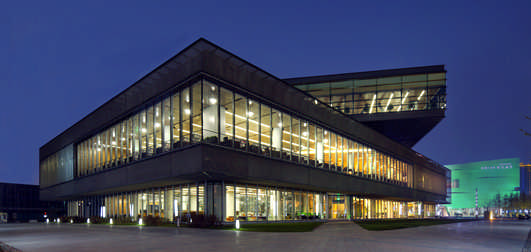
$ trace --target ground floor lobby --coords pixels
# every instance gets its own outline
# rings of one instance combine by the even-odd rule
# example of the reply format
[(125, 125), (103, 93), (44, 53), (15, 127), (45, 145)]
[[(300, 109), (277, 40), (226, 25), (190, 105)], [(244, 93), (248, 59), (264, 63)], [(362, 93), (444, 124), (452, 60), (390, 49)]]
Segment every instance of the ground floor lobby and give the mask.
[(319, 192), (250, 184), (229, 183), (221, 182), (211, 183), (205, 182), (152, 188), (148, 188), (144, 190), (96, 195), (65, 201), (69, 216), (94, 217), (129, 217), (135, 220), (141, 217), (148, 216), (160, 217), (169, 221), (175, 221), (179, 218), (186, 219), (195, 214), (214, 215), (224, 222), (232, 222), (236, 220), (247, 221), (274, 221), (336, 219), (420, 218), (436, 216), (436, 204), (427, 202), (386, 199), (382, 197), (371, 197), (358, 194), (350, 194), (331, 192)]

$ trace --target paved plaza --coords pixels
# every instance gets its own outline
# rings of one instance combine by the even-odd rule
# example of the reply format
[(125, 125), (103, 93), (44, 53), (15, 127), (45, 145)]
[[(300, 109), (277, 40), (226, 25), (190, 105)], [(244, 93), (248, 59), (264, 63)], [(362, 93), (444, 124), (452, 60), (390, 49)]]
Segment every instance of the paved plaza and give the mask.
[(23, 251), (214, 251), (326, 251), (522, 251), (531, 227), (531, 221), (479, 221), (384, 231), (367, 231), (353, 223), (328, 223), (320, 226), (312, 232), (300, 233), (281, 233), (251, 232), (186, 228), (123, 226), (75, 224), (8, 224), (0, 225), (0, 241)]

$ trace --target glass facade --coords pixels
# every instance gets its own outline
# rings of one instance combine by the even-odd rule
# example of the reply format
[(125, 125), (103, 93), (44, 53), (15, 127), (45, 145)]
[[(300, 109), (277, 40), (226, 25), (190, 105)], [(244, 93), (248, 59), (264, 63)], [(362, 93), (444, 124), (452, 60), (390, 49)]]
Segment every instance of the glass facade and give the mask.
[[(218, 183), (214, 184), (206, 183), (186, 184), (147, 189), (138, 191), (126, 192), (87, 197), (82, 200), (68, 201), (67, 206), (68, 216), (76, 216), (89, 217), (93, 216), (106, 217), (129, 217), (135, 220), (141, 217), (150, 216), (159, 217), (169, 221), (175, 221), (179, 218), (187, 219), (196, 214), (211, 214), (215, 212), (223, 216), (223, 221), (232, 222), (236, 220), (247, 221), (280, 221), (303, 220), (338, 219), (378, 219), (401, 218), (419, 218), (435, 216), (435, 204), (370, 198), (334, 193), (316, 192), (276, 187), (245, 184)], [(207, 188), (222, 188), (222, 194), (218, 200), (220, 209), (207, 209), (205, 202), (216, 195), (207, 195)], [(217, 207), (215, 204), (209, 207)]]
[(239, 93), (225, 88), (209, 80), (202, 79), (161, 98), (125, 119), (77, 144), (77, 165), (76, 176), (79, 177), (147, 158), (175, 149), (182, 148), (194, 143), (201, 143), (217, 144), (273, 158), (281, 159), (318, 168), (366, 178), (377, 181), (411, 187), (416, 183), (420, 189), (441, 194), (445, 193), (444, 176), (428, 172), (418, 180), (413, 178), (412, 165), (357, 141), (341, 135), (327, 128)]
[(367, 114), (409, 111), (430, 110), (442, 110), (446, 109), (446, 72), (436, 73), (408, 75), (366, 79), (358, 79), (321, 83), (295, 85), (294, 87), (298, 88), (319, 99), (319, 100), (333, 108), (346, 114)]
[(40, 162), (40, 170), (39, 174), (40, 178), (40, 185), (44, 187), (68, 181), (73, 179), (74, 161), (74, 149), (72, 143), (64, 148), (57, 152), (49, 156)]

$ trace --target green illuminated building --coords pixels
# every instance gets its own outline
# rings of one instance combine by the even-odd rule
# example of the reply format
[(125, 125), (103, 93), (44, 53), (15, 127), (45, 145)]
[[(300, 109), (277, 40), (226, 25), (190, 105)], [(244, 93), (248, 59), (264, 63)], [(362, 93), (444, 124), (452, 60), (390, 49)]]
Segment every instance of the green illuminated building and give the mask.
[(462, 164), (446, 165), (451, 171), (451, 204), (447, 205), (450, 215), (461, 214), (471, 216), (476, 214), (476, 207), (479, 215), (488, 208), (502, 208), (504, 203), (504, 198), (510, 195), (519, 193), (520, 189), (520, 173), (519, 158), (511, 158), (509, 159), (503, 159), (475, 162)]

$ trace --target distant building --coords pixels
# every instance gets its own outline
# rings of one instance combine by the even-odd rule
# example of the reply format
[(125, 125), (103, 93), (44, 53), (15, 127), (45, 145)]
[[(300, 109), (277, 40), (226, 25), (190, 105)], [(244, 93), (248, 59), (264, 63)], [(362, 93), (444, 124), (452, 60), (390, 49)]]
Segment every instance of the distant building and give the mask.
[[(39, 149), (41, 199), (66, 201), (69, 216), (127, 216), (135, 219), (150, 215), (170, 220), (194, 214), (214, 215), (227, 223), (239, 219), (249, 221), (312, 219), (388, 218), (420, 218), (435, 215), (435, 205), (446, 202), (448, 169), (409, 148), (443, 117), (446, 109), (445, 100), (446, 71), (442, 65), (330, 76), (315, 76), (282, 80), (204, 39), (200, 39), (45, 144)], [(398, 125), (409, 125), (415, 136), (407, 139), (396, 138), (395, 131), (387, 131)], [(322, 96), (311, 91), (324, 85), (329, 95)], [(395, 121), (382, 127), (382, 119)], [(325, 81), (323, 85), (314, 85), (317, 81)]]
[(45, 214), (50, 216), (50, 218), (61, 216), (65, 211), (62, 201), (58, 203), (41, 201), (39, 199), (39, 186), (37, 185), (18, 184), (8, 183), (0, 183), (0, 223), (6, 220), (9, 222), (26, 222), (30, 220), (36, 220), (40, 221), (44, 220), (44, 216)]
[(531, 164), (528, 164), (520, 163), (521, 177), (521, 183), (520, 181), (521, 187), (521, 192), (525, 195), (530, 196), (531, 194), (531, 186), (530, 188), (531, 182)]
[(509, 159), (503, 159), (475, 162), (462, 164), (446, 165), (451, 171), (451, 204), (447, 205), (450, 215), (456, 215), (473, 216), (477, 215), (482, 216), (483, 212), (489, 207), (489, 210), (502, 208), (505, 203), (504, 199), (512, 195), (520, 193), (520, 171), (519, 158), (511, 158)]

